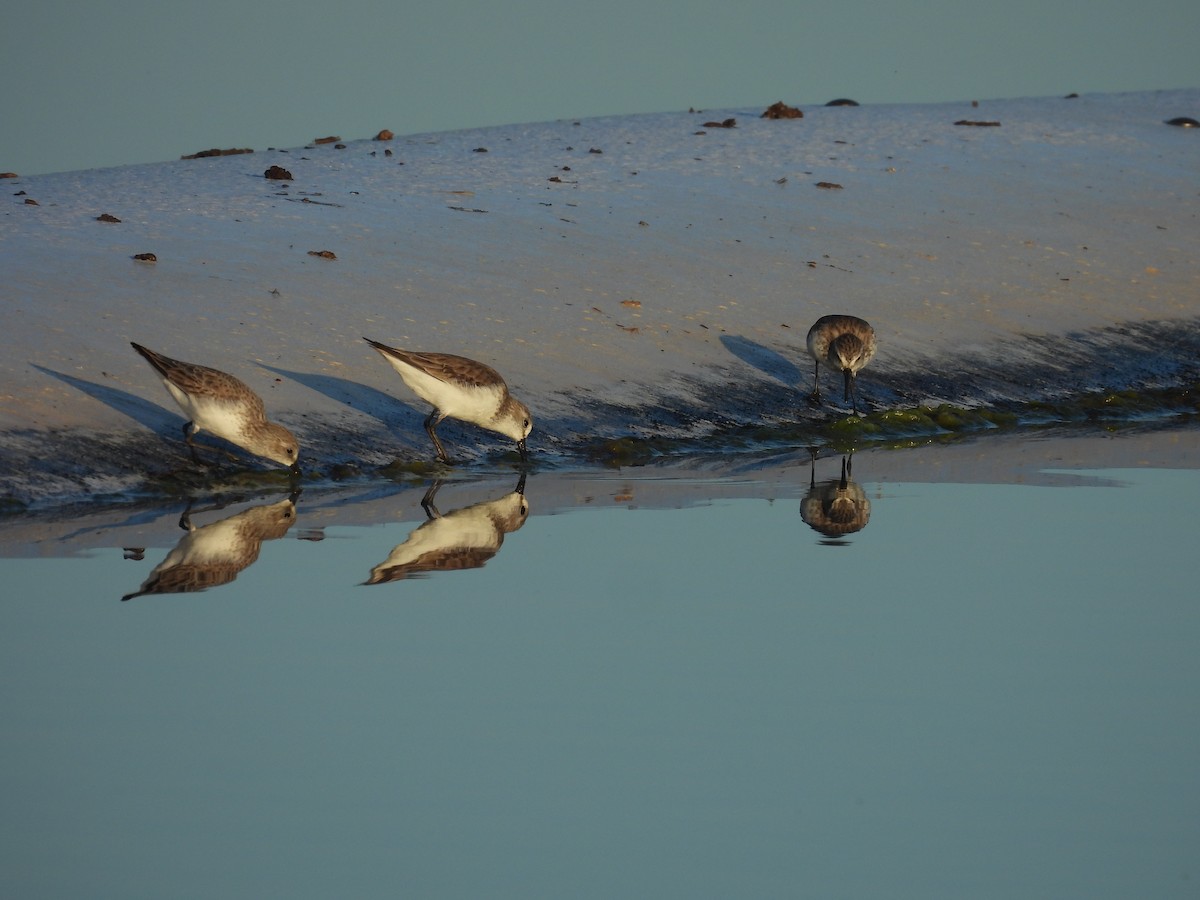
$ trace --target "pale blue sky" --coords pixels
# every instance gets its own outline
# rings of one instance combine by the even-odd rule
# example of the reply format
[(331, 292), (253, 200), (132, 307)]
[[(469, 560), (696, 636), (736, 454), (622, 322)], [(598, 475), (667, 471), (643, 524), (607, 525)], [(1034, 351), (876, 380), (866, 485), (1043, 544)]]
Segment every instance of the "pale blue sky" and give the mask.
[(865, 103), (922, 102), (1180, 88), (1200, 86), (1200, 3), (1190, 0), (1064, 2), (943, 0), (906, 4), (885, 0), (721, 0), (605, 0), (585, 5), (542, 0), (405, 2), (401, 0), (254, 2), (222, 0), (177, 5), (141, 0), (41, 1), (7, 17), (0, 34), (0, 170), (31, 174), (170, 159), (210, 147), (292, 147), (329, 134), (362, 139), (384, 128), (407, 134), (510, 123), (695, 108), (762, 107), (777, 100), (808, 106), (846, 95)]

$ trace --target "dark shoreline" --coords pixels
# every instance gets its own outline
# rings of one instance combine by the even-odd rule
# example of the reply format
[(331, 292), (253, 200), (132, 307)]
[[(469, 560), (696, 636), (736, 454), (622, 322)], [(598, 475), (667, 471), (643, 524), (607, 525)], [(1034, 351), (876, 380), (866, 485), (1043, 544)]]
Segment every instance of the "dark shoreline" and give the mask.
[[(669, 449), (658, 446), (639, 459), (588, 460), (577, 457), (535, 460), (525, 478), (534, 516), (615, 503), (633, 508), (675, 508), (727, 497), (785, 498), (802, 490), (813, 476), (827, 478), (842, 455), (853, 454), (856, 479), (862, 482), (1018, 483), (1051, 487), (1094, 482), (1085, 475), (1064, 474), (1064, 470), (1127, 468), (1200, 468), (1200, 413), (1194, 409), (1165, 416), (1104, 416), (1065, 421), (973, 427), (955, 431), (825, 441), (814, 432), (776, 433), (770, 441), (744, 433), (717, 446), (692, 439)], [(280, 499), (295, 489), (285, 474), (245, 469), (207, 479), (191, 474), (174, 482), (159, 480), (156, 487), (0, 513), (0, 557), (71, 556), (95, 548), (169, 545), (178, 539), (177, 518), (188, 508), (230, 509)], [(301, 483), (298, 504), (305, 526), (319, 533), (330, 525), (369, 525), (394, 520), (402, 507), (419, 517), (419, 498), (434, 480), (477, 494), (491, 495), (512, 490), (520, 472), (515, 453), (495, 456), (482, 463), (446, 468), (422, 462), (365, 470), (343, 479), (312, 475)]]
[[(533, 471), (556, 471), (595, 466), (632, 466), (766, 453), (791, 446), (847, 449), (899, 448), (982, 437), (996, 431), (1037, 436), (1047, 429), (1189, 428), (1200, 422), (1200, 318), (1127, 324), (1062, 336), (1028, 336), (985, 353), (975, 351), (930, 367), (885, 359), (864, 371), (859, 385), (870, 411), (863, 419), (849, 418), (826, 375), (826, 404), (816, 408), (806, 400), (812, 372), (770, 348), (727, 336), (725, 345), (750, 368), (727, 365), (670, 385), (642, 407), (619, 406), (563, 395), (555, 400), (572, 415), (534, 417)], [(181, 417), (165, 408), (137, 412), (154, 431), (30, 430), (0, 435), (0, 520), (98, 506), (125, 506), (179, 497), (262, 489), (286, 489), (292, 482), (285, 472), (259, 467), (257, 461), (213, 471), (199, 470), (188, 461), (177, 433)], [(435, 465), (420, 423), (423, 411), (396, 401), (395, 418), (373, 433), (352, 430), (344, 421), (302, 416), (280, 417), (303, 436), (301, 488), (382, 478), (427, 478), (446, 470)], [(515, 464), (516, 454), (503, 439), (449, 422), (444, 428), (467, 472)]]

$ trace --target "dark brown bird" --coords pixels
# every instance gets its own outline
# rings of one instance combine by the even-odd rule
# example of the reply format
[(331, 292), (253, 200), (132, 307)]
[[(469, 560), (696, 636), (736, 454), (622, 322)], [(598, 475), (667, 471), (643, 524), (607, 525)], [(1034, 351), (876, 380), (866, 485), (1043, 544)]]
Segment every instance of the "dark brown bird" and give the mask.
[(819, 387), (819, 369), (822, 362), (842, 372), (844, 381), (844, 400), (852, 402), (852, 410), (857, 416), (857, 373), (870, 362), (876, 352), (876, 338), (872, 326), (863, 319), (849, 315), (827, 315), (820, 318), (810, 329), (807, 336), (807, 349), (816, 362), (814, 373), (814, 387), (810, 399), (815, 403), (822, 402)]

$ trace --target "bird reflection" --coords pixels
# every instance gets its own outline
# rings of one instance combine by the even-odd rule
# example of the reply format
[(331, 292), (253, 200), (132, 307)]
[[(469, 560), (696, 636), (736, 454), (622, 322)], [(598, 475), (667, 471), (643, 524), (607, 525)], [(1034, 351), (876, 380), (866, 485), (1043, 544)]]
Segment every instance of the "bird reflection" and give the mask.
[(816, 531), (828, 538), (839, 539), (859, 531), (867, 526), (870, 516), (870, 503), (860, 485), (850, 479), (852, 472), (852, 454), (841, 458), (841, 477), (817, 484), (815, 478), (817, 455), (813, 450), (810, 489), (801, 503), (800, 512), (803, 521)]
[(436, 572), (461, 570), (481, 567), (497, 553), (506, 535), (522, 527), (529, 513), (529, 505), (524, 495), (525, 477), (523, 473), (514, 490), (501, 498), (474, 504), (443, 515), (435, 506), (435, 497), (442, 483), (439, 479), (431, 485), (421, 503), (429, 519), (415, 529), (406, 540), (393, 549), (387, 559), (372, 569), (367, 584), (377, 584), (423, 576)]
[(198, 527), (191, 523), (191, 504), (180, 517), (179, 525), (188, 532), (170, 553), (151, 573), (139, 590), (121, 597), (123, 602), (142, 595), (193, 592), (230, 583), (242, 571), (257, 560), (262, 542), (282, 537), (296, 520), (297, 491), (277, 503), (256, 506), (210, 524)]

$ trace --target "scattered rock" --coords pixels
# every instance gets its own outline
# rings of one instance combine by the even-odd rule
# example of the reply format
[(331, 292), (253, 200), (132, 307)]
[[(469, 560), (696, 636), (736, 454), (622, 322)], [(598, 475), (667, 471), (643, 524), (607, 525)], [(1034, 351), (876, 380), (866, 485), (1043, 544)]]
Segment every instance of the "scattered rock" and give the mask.
[(337, 136), (329, 136), (321, 138), (315, 139), (313, 143), (316, 145), (321, 145), (339, 142), (341, 139)]
[(385, 148), (384, 152), (385, 156), (389, 157), (393, 155), (393, 152), (391, 148)]
[(334, 252), (327, 250), (310, 250), (307, 255), (333, 260), (337, 258)]
[(988, 127), (999, 127), (1001, 123), (997, 121), (965, 120), (959, 120), (954, 123), (957, 126)]
[(838, 183), (828, 182), (826, 181), (816, 182), (816, 187), (821, 189), (834, 190), (834, 189), (839, 190), (843, 189), (842, 185)]
[(290, 181), (294, 180), (291, 172), (277, 165), (273, 165), (264, 172), (264, 177), (270, 180), (285, 180)]
[(480, 153), (486, 153), (490, 151), (485, 147), (477, 147), (471, 152)]
[(4, 172), (0, 174), (0, 179), (14, 179), (19, 177), (18, 173), (12, 172)]
[(224, 156), (245, 154), (249, 154), (255, 151), (251, 148), (233, 148), (225, 149), (213, 148), (181, 156), (180, 159), (185, 160)]
[(703, 127), (710, 128), (724, 128), (728, 129), (732, 128), (736, 128), (736, 118), (728, 118), (719, 122), (715, 121), (705, 122)]
[(23, 201), (25, 205), (29, 205), (36, 206), (41, 205), (34, 199), (29, 197), (25, 197), (27, 198)]
[(1077, 99), (1081, 96), (1077, 93), (1073, 92), (1065, 95), (1064, 99)]
[(334, 149), (342, 150), (346, 149), (346, 144), (340, 142), (334, 145)]
[(383, 129), (375, 136), (374, 140), (381, 141), (386, 141), (394, 139), (394, 134), (391, 130)]
[(151, 252), (143, 253), (136, 254), (132, 257), (134, 260), (153, 263), (157, 261), (157, 258), (155, 254)]
[(779, 101), (772, 104), (762, 113), (760, 117), (770, 119), (794, 119), (803, 117), (803, 112), (799, 109)]
[(839, 98), (829, 101), (824, 105), (828, 107), (837, 107), (846, 106), (855, 107), (860, 105), (858, 102), (848, 98)]
[(96, 217), (97, 221), (109, 223), (120, 223), (121, 221), (119, 218), (107, 213), (104, 213)]
[(1188, 117), (1176, 117), (1166, 121), (1165, 124), (1171, 125), (1176, 127), (1191, 128), (1200, 127), (1200, 123), (1195, 119)]
[(589, 148), (589, 154), (602, 154), (603, 150), (598, 148)]

